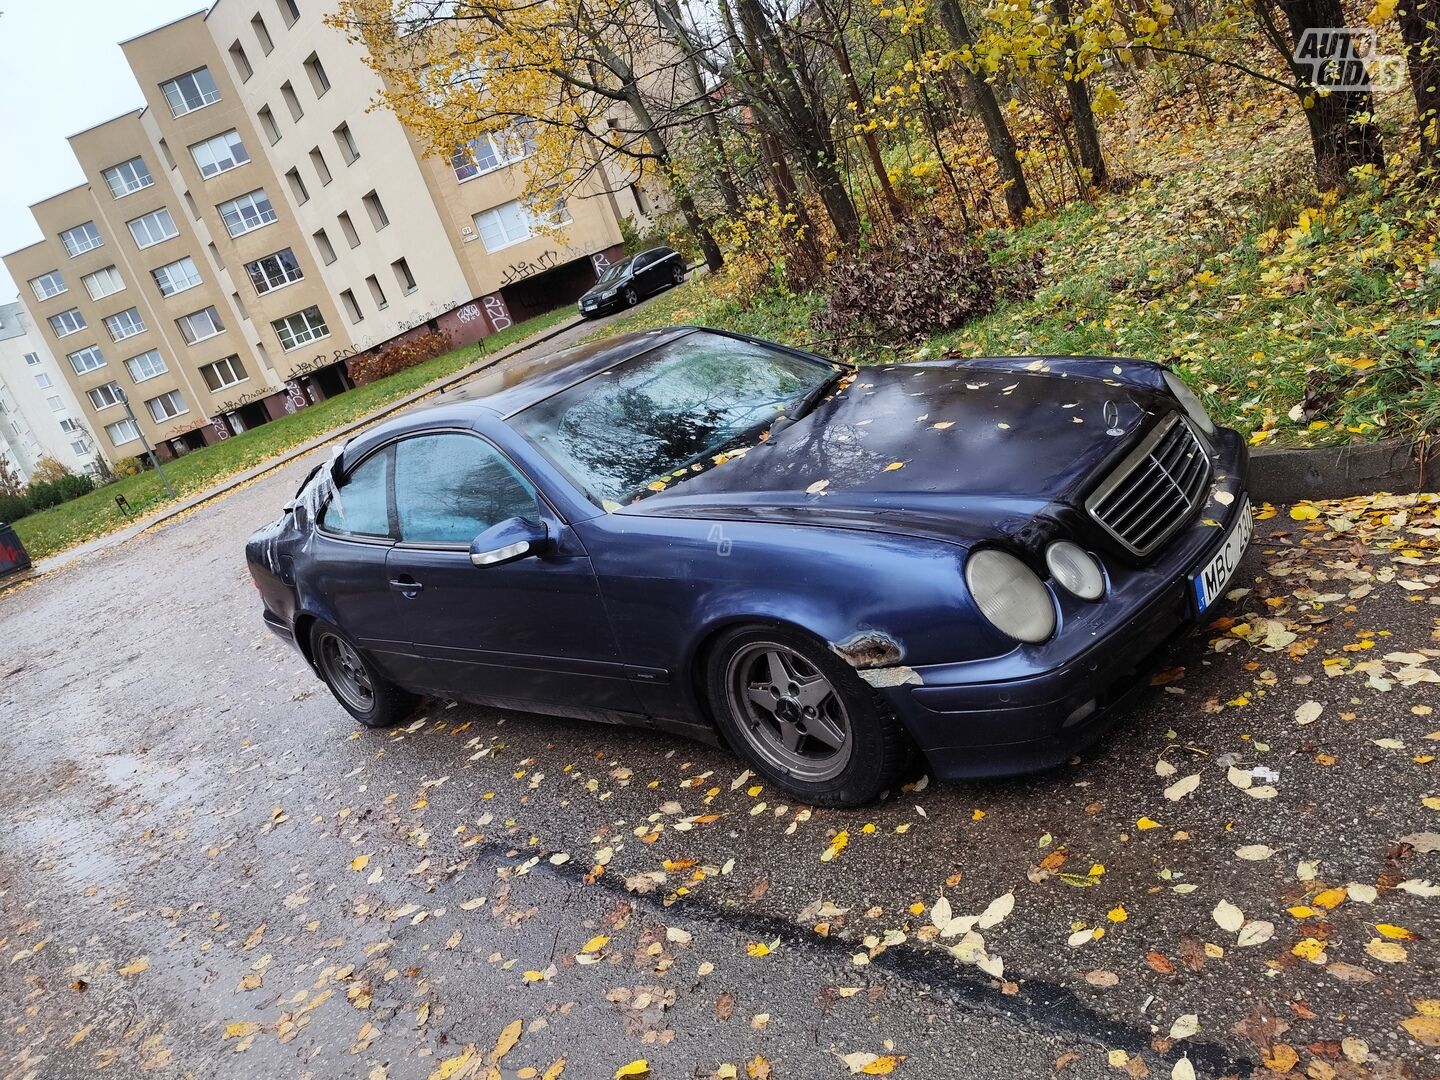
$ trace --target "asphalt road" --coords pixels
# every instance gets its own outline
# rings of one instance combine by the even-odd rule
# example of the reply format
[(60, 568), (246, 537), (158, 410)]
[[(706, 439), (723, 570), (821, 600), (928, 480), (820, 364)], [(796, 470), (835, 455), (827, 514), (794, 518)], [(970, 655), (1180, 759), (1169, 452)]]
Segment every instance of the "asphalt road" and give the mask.
[[(1346, 503), (1307, 524), (1281, 514), (1263, 522), (1237, 583), (1252, 589), (1184, 650), (1170, 684), (1154, 691), (1119, 732), (1073, 765), (1030, 779), (958, 786), (923, 782), (866, 811), (807, 810), (756, 784), (726, 752), (647, 733), (432, 702), (391, 733), (358, 731), (297, 656), (263, 630), (240, 550), (245, 535), (277, 512), (311, 462), (303, 460), (161, 529), (0, 596), (0, 1045), (4, 1077), (107, 1075), (254, 1077), (539, 1077), (607, 1078), (641, 1058), (656, 1078), (849, 1076), (855, 1067), (919, 1078), (1183, 1076), (1428, 1077), (1438, 1075), (1440, 920), (1425, 881), (1440, 879), (1436, 693), (1436, 505), (1387, 510)], [(982, 914), (983, 954), (953, 955), (932, 908), (943, 894), (954, 917)]]

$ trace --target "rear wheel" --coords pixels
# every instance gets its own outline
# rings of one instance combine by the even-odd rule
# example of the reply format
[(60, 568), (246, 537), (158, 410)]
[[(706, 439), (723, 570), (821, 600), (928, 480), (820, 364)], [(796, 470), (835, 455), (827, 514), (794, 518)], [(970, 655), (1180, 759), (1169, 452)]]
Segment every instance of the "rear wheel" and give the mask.
[(898, 781), (912, 758), (911, 743), (902, 726), (875, 691), (841, 659), (805, 635), (777, 628), (742, 628), (726, 633), (709, 654), (707, 689), (714, 716), (730, 745), (762, 775), (799, 799), (819, 805), (854, 806), (870, 802)]
[(311, 654), (321, 675), (339, 704), (364, 726), (380, 728), (388, 727), (404, 719), (414, 708), (417, 698), (384, 678), (362, 651), (337, 628), (323, 621), (316, 621), (310, 630)]
[(681, 284), (685, 281), (686, 271), (684, 266), (677, 264), (674, 268), (672, 278), (673, 284), (677, 286)]

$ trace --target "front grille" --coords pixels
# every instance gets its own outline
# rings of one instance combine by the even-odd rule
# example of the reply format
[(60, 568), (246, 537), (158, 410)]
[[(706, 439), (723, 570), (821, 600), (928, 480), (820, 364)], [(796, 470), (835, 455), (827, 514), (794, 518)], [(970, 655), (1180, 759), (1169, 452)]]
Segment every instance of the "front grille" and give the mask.
[(1086, 500), (1086, 508), (1092, 518), (1132, 554), (1142, 557), (1151, 554), (1179, 529), (1202, 504), (1212, 474), (1208, 455), (1190, 426), (1179, 414), (1174, 414), (1157, 425)]

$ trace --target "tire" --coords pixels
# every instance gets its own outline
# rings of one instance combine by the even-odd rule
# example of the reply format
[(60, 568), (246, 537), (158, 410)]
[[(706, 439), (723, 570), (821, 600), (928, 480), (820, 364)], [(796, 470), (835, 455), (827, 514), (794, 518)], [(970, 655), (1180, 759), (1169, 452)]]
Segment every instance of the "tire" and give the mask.
[(728, 631), (710, 648), (705, 669), (707, 699), (718, 727), (732, 749), (762, 776), (798, 799), (820, 806), (851, 807), (870, 803), (897, 783), (913, 760), (913, 743), (883, 699), (840, 658), (807, 635), (783, 628), (751, 626)]
[(622, 294), (626, 306), (631, 307), (635, 306), (639, 300), (638, 294), (633, 285), (627, 287)]
[(674, 269), (672, 277), (673, 285), (678, 286), (684, 283), (686, 276), (686, 271), (684, 265), (677, 265)]
[(388, 728), (406, 718), (415, 707), (418, 698), (387, 680), (357, 645), (335, 626), (317, 619), (310, 629), (310, 646), (315, 665), (337, 702), (363, 726), (374, 728)]

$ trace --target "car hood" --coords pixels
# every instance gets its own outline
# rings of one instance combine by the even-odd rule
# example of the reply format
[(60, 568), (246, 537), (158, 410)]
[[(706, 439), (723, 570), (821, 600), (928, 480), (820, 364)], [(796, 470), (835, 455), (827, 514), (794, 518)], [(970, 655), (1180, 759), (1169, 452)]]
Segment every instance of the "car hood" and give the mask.
[(1124, 370), (1107, 361), (1051, 363), (1044, 361), (955, 361), (861, 369), (847, 389), (744, 453), (629, 507), (627, 513), (756, 519), (913, 533), (966, 543), (1011, 534), (1054, 503), (1077, 507), (1089, 485), (1134, 446), (1158, 415), (1174, 408), (1168, 395), (1108, 376)]
[(599, 282), (581, 295), (580, 299), (597, 298), (603, 293), (620, 288), (631, 280), (631, 274), (628, 270), (602, 286)]

